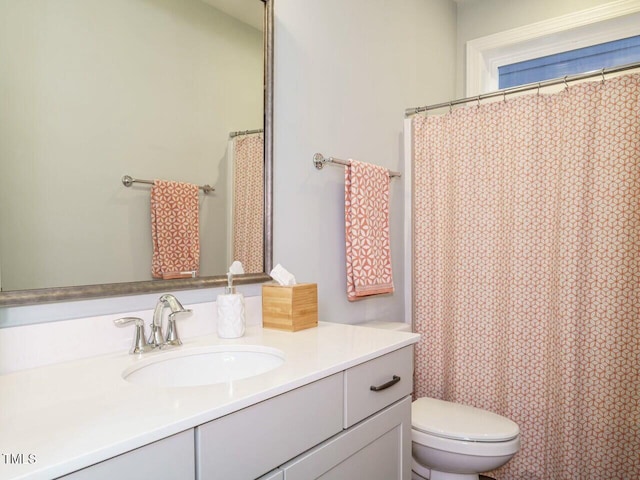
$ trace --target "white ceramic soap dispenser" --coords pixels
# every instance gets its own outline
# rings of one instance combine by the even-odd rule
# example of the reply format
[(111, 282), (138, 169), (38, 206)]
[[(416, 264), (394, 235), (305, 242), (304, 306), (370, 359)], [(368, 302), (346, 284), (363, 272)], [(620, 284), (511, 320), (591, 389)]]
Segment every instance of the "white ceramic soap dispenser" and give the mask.
[(227, 273), (228, 284), (225, 288), (225, 293), (217, 296), (217, 311), (218, 315), (217, 322), (217, 333), (220, 338), (237, 338), (243, 336), (245, 332), (245, 312), (244, 297), (242, 293), (236, 293), (233, 283), (233, 274), (231, 270)]

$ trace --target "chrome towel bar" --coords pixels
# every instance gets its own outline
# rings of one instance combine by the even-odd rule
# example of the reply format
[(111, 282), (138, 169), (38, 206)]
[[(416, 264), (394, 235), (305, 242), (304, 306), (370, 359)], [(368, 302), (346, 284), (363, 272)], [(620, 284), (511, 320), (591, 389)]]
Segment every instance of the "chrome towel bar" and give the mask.
[(258, 133), (262, 133), (265, 131), (262, 129), (255, 129), (253, 130), (246, 130), (230, 132), (229, 135), (230, 138), (233, 138), (237, 136), (241, 136), (254, 134)]
[[(325, 164), (333, 165), (337, 165), (348, 166), (350, 162), (332, 157), (326, 158), (320, 153), (316, 153), (313, 157), (313, 162), (316, 169), (321, 170)], [(402, 176), (401, 173), (389, 170), (389, 176), (392, 178), (396, 177), (400, 178)]]
[[(125, 187), (131, 187), (135, 183), (140, 183), (152, 185), (155, 183), (151, 180), (135, 179), (128, 175), (124, 175), (121, 180)], [(197, 187), (201, 190), (206, 194), (214, 191), (216, 189), (207, 184)]]

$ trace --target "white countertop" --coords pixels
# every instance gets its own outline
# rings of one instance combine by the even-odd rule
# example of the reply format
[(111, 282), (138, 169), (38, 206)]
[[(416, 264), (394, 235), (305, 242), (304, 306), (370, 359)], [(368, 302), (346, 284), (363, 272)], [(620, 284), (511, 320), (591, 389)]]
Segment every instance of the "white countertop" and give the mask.
[[(186, 340), (180, 349), (213, 345), (258, 345), (276, 348), (286, 353), (284, 365), (261, 375), (228, 383), (197, 387), (159, 388), (142, 387), (125, 381), (121, 375), (126, 368), (140, 361), (140, 357), (123, 352), (37, 368), (0, 376), (0, 479), (50, 479), (74, 471), (204, 423), (416, 342), (420, 339), (417, 334), (321, 322), (318, 327), (291, 333), (248, 326), (246, 336), (232, 340), (224, 340), (212, 335)], [(141, 357), (145, 359), (164, 352), (150, 352)]]

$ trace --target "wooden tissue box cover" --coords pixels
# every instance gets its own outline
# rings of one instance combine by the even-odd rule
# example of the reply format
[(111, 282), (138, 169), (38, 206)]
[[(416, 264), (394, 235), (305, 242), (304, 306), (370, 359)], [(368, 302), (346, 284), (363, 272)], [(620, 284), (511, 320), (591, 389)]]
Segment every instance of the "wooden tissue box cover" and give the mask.
[(293, 332), (318, 326), (317, 283), (307, 283), (290, 286), (283, 286), (276, 284), (263, 284), (262, 291), (262, 305), (263, 327), (289, 331)]

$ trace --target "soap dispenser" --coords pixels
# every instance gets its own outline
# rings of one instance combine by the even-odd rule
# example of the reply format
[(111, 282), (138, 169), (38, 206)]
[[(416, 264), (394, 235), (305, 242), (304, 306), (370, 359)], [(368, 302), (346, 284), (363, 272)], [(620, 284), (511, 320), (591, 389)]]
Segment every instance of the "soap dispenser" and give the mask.
[(237, 338), (243, 336), (245, 332), (245, 312), (244, 297), (242, 293), (237, 293), (233, 284), (233, 274), (230, 270), (227, 274), (228, 283), (224, 293), (217, 296), (217, 311), (218, 315), (217, 322), (217, 333), (220, 338)]

